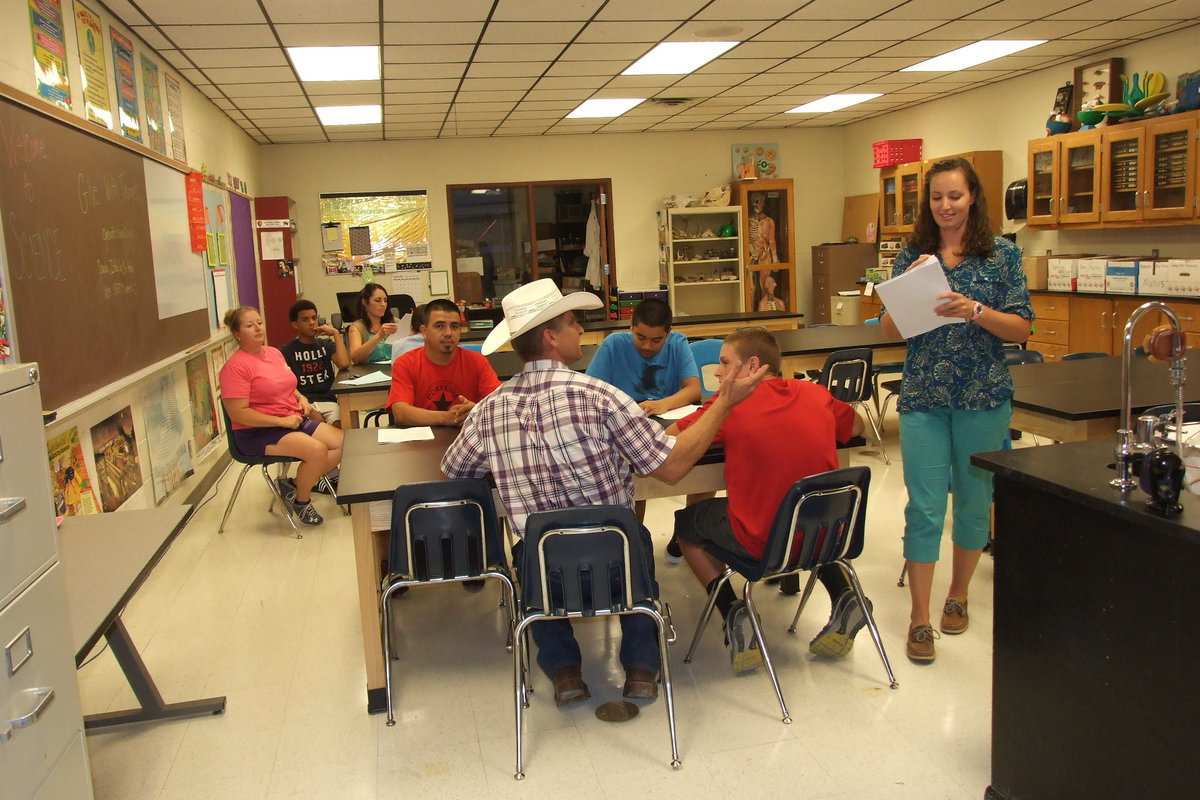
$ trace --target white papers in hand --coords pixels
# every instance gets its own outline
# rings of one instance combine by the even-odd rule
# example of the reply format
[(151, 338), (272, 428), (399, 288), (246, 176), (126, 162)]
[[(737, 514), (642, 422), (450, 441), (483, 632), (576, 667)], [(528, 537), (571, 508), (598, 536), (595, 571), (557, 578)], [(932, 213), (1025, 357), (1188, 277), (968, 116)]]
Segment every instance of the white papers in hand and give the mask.
[(690, 404), (655, 415), (661, 419), (670, 420), (677, 420), (685, 417), (701, 407), (696, 404)]
[(384, 444), (428, 440), (434, 439), (434, 434), (430, 426), (422, 427), (400, 428), (378, 428), (378, 444)]
[(936, 299), (938, 295), (951, 291), (940, 262), (935, 256), (928, 256), (895, 278), (879, 283), (875, 287), (901, 336), (907, 339), (930, 331), (942, 325), (965, 322), (963, 318), (937, 316), (934, 308), (941, 302)]
[(398, 344), (410, 334), (413, 312), (410, 311), (397, 322), (397, 330), (385, 340), (387, 344), (394, 346)]
[(373, 371), (358, 377), (343, 380), (342, 384), (358, 386), (390, 382), (391, 378), (390, 374), (385, 371)]

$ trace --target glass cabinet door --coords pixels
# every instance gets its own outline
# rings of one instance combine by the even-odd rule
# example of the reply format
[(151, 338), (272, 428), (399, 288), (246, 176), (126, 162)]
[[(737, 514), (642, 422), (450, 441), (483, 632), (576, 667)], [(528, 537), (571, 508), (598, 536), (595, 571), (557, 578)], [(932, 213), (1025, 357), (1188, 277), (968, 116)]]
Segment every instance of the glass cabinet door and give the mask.
[(1058, 193), (1057, 142), (1050, 139), (1030, 141), (1029, 150), (1028, 220), (1030, 225), (1057, 223), (1056, 200)]
[(1195, 141), (1196, 119), (1191, 118), (1180, 120), (1166, 120), (1148, 125), (1146, 129), (1147, 143), (1147, 179), (1143, 194), (1144, 215), (1146, 219), (1190, 218), (1195, 214), (1194, 202), (1196, 173), (1195, 164)]
[(1091, 135), (1073, 134), (1061, 146), (1060, 179), (1060, 206), (1058, 221), (1063, 223), (1092, 222), (1099, 221), (1099, 186), (1100, 182), (1099, 145), (1099, 134)]
[(914, 228), (919, 208), (921, 184), (921, 173), (919, 165), (912, 167), (901, 167), (899, 172), (901, 216), (900, 230), (911, 232)]
[(1114, 131), (1106, 131), (1102, 137), (1103, 146), (1102, 197), (1101, 219), (1106, 221), (1137, 220), (1143, 218), (1141, 192), (1146, 138), (1144, 128), (1123, 129), (1119, 127)]
[(881, 175), (881, 229), (886, 232), (895, 232), (899, 223), (897, 202), (898, 198), (897, 179), (895, 172), (884, 171)]

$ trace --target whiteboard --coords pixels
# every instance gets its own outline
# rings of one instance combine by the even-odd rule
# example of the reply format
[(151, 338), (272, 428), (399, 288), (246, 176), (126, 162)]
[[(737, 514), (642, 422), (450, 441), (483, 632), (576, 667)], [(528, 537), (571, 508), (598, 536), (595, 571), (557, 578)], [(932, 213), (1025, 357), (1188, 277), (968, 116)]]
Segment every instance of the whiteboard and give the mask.
[(191, 252), (187, 215), (184, 175), (177, 170), (148, 159), (143, 159), (155, 282), (159, 319), (165, 319), (196, 310), (207, 310), (208, 303), (202, 254)]

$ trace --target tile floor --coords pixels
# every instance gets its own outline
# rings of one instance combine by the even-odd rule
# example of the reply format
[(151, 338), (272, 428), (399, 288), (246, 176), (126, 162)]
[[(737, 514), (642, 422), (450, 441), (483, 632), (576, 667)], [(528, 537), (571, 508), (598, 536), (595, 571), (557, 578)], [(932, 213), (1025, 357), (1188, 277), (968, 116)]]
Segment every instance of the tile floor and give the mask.
[[(770, 683), (762, 671), (733, 676), (714, 622), (691, 665), (681, 663), (704, 597), (684, 565), (668, 565), (662, 555), (677, 500), (653, 501), (646, 520), (656, 539), (658, 577), (681, 637), (672, 657), (682, 769), (673, 772), (662, 700), (623, 725), (601, 722), (593, 715), (596, 705), (619, 697), (622, 674), (616, 655), (615, 621), (579, 625), (592, 700), (573, 709), (556, 710), (548, 681), (539, 674), (526, 720), (526, 780), (513, 781), (514, 745), (510, 656), (504, 652), (498, 587), (476, 596), (453, 586), (414, 590), (397, 601), (399, 663), (394, 672), (399, 724), (387, 729), (383, 716), (365, 714), (365, 691), (350, 523), (323, 497), (317, 503), (328, 522), (297, 541), (280, 517), (266, 514), (267, 489), (251, 475), (226, 533), (215, 532), (236, 475), (229, 471), (128, 607), (124, 619), (168, 703), (223, 693), (229, 701), (225, 716), (148, 724), (87, 735), (96, 796), (104, 800), (300, 798), (559, 798), (569, 793), (589, 797), (701, 798), (802, 796), (808, 798), (980, 798), (989, 781), (992, 563), (984, 557), (972, 588), (970, 632), (938, 641), (938, 661), (931, 666), (915, 666), (904, 657), (908, 591), (897, 587), (904, 494), (898, 444), (892, 426), (889, 467), (873, 451), (854, 452), (850, 462), (872, 466), (867, 550), (857, 564), (900, 686), (892, 691), (868, 635), (860, 635), (854, 651), (842, 661), (810, 657), (806, 645), (829, 615), (828, 598), (818, 587), (794, 637), (785, 633), (796, 602), (763, 589), (759, 601), (794, 723), (782, 725)], [(79, 671), (85, 713), (128, 707), (134, 698), (107, 651)], [(934, 597), (941, 597), (949, 580), (946, 569), (937, 574)]]

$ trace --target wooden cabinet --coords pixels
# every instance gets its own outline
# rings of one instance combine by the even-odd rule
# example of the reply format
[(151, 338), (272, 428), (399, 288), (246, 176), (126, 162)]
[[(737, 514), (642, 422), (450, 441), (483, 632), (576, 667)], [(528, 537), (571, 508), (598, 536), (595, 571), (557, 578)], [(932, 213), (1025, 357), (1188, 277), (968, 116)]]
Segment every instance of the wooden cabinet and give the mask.
[(740, 207), (744, 227), (741, 238), (743, 303), (746, 311), (794, 311), (796, 299), (795, 285), (796, 255), (793, 223), (795, 211), (793, 181), (789, 179), (752, 179), (732, 182), (731, 187), (732, 201)]
[(881, 232), (885, 234), (912, 233), (918, 213), (923, 175), (923, 162), (915, 162), (880, 169), (880, 220)]
[(1071, 317), (1068, 297), (1061, 295), (1049, 295), (1035, 294), (1030, 297), (1035, 316), (1034, 330), (1028, 341), (1027, 348), (1041, 352), (1046, 361), (1057, 361), (1066, 353), (1071, 352), (1070, 343)]
[(880, 169), (880, 219), (881, 233), (895, 235), (912, 233), (920, 207), (925, 174), (935, 162), (948, 158), (962, 158), (970, 163), (976, 170), (988, 202), (990, 223), (994, 232), (1000, 232), (1003, 221), (1003, 210), (1002, 151), (969, 151)]
[(1200, 112), (1186, 112), (1165, 117), (1129, 121), (1099, 129), (1031, 140), (1028, 146), (1028, 178), (1029, 182), (1028, 223), (1031, 228), (1065, 225), (1078, 228), (1121, 227), (1133, 224), (1195, 224), (1198, 215), (1197, 140)]
[(742, 222), (740, 206), (713, 206), (669, 209), (666, 235), (670, 305), (676, 314), (716, 314), (744, 310), (742, 295)]
[(832, 322), (830, 298), (840, 291), (858, 290), (858, 281), (863, 278), (867, 268), (875, 266), (879, 255), (874, 244), (835, 244), (812, 246), (812, 324), (823, 324)]
[[(1091, 296), (1077, 295), (1040, 295), (1035, 297), (1047, 298), (1041, 302), (1060, 302), (1059, 298), (1065, 299), (1069, 306), (1069, 352), (1096, 351), (1118, 356), (1122, 350), (1125, 325), (1134, 311), (1149, 299), (1144, 297), (1115, 298), (1104, 296)], [(1165, 301), (1176, 314), (1187, 337), (1189, 346), (1200, 346), (1200, 302), (1194, 301), (1169, 299)], [(1167, 323), (1166, 317), (1159, 312), (1143, 316), (1134, 330), (1132, 342), (1135, 347), (1141, 345), (1145, 336), (1158, 325)], [(1042, 321), (1039, 315), (1036, 325), (1042, 329)]]
[(882, 304), (878, 294), (873, 292), (870, 296), (864, 295), (860, 297), (860, 319), (864, 323), (871, 319), (878, 317)]

